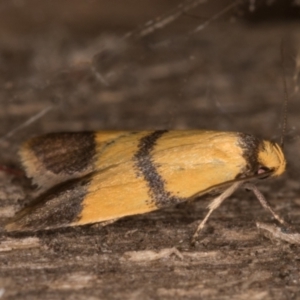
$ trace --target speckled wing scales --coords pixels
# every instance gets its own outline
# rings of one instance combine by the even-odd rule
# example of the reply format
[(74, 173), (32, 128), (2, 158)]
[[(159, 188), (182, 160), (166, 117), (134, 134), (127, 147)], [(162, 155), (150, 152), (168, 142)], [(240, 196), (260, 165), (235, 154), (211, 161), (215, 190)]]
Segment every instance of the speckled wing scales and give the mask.
[(182, 202), (198, 194), (203, 194), (217, 187), (231, 183), (241, 177), (253, 176), (258, 164), (256, 157), (260, 141), (249, 135), (242, 135), (238, 133), (207, 131), (172, 131), (158, 130), (160, 131), (66, 133), (49, 135), (31, 140), (26, 143), (21, 153), (22, 160), (29, 176), (34, 177), (34, 182), (44, 186), (46, 181), (50, 181), (56, 185), (44, 193), (29, 206), (19, 213), (7, 226), (7, 230), (35, 230), (78, 225), (115, 220), (125, 216), (141, 214)]
[(106, 148), (98, 159), (99, 164), (103, 166), (106, 164), (110, 166), (105, 172), (95, 173), (89, 186), (87, 194), (82, 203), (83, 209), (78, 219), (71, 225), (78, 225), (106, 221), (126, 216), (144, 213), (185, 201), (200, 192), (204, 193), (216, 186), (230, 182), (247, 166), (242, 154), (243, 150), (239, 146), (237, 133), (228, 133), (197, 131), (145, 131), (122, 137), (118, 142)]
[[(34, 138), (25, 143), (20, 152), (22, 161), (29, 177), (33, 177), (34, 182), (43, 187), (52, 187), (44, 192), (27, 207), (20, 211), (9, 223), (6, 227), (7, 230), (40, 230), (87, 223), (94, 223), (94, 219), (102, 221), (113, 219), (106, 214), (120, 217), (124, 215), (124, 211), (128, 211), (128, 204), (134, 195), (146, 193), (139, 184), (144, 180), (138, 177), (133, 168), (133, 156), (136, 150), (139, 138), (134, 135), (141, 136), (148, 133), (114, 131), (109, 132), (56, 133)], [(133, 214), (146, 212), (142, 204), (146, 197), (138, 197), (136, 202), (131, 204)]]

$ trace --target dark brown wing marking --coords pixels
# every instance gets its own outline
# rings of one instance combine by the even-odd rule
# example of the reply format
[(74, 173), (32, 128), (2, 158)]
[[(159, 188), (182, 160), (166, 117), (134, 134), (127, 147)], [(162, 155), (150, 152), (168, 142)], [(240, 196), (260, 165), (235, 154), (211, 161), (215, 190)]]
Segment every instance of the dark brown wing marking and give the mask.
[[(251, 177), (258, 174), (255, 172), (257, 172), (259, 168), (258, 155), (260, 146), (261, 148), (262, 140), (250, 134), (240, 133), (239, 134), (239, 146), (242, 148), (243, 152), (243, 156), (247, 163), (246, 171), (244, 169), (242, 173), (243, 177)], [(240, 178), (240, 175), (236, 177)]]
[(52, 188), (43, 194), (41, 195), (26, 207), (16, 214), (6, 226), (6, 230), (11, 231), (24, 231), (28, 230), (32, 231), (63, 227), (68, 225), (78, 219), (83, 208), (82, 203), (87, 193), (87, 191), (92, 175), (89, 175), (82, 178), (74, 179)]
[(59, 174), (72, 175), (78, 172), (83, 172), (92, 167), (95, 159), (96, 151), (95, 132), (67, 132), (65, 133), (51, 133), (41, 137), (33, 138), (29, 141), (27, 145), (35, 155), (42, 163), (45, 168), (55, 174)]
[(165, 181), (159, 173), (156, 167), (151, 154), (152, 150), (154, 149), (157, 142), (162, 136), (168, 132), (167, 130), (158, 130), (160, 131), (155, 131), (144, 137), (140, 141), (138, 146), (138, 150), (134, 156), (134, 160), (135, 160), (138, 171), (138, 176), (142, 175), (147, 184), (149, 188), (149, 194), (152, 200), (158, 208), (164, 207), (184, 201), (188, 200), (187, 199), (175, 196), (165, 189)]

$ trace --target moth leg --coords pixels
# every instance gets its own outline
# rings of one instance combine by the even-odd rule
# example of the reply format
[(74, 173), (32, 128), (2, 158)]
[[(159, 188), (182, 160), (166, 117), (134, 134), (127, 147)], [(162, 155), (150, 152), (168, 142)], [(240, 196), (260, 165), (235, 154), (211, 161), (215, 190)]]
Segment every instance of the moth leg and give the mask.
[(284, 225), (288, 226), (288, 225), (279, 215), (275, 213), (269, 204), (266, 199), (263, 195), (254, 184), (248, 183), (247, 183), (243, 185), (245, 188), (252, 191), (263, 207), (264, 209), (268, 210), (277, 221)]
[(232, 195), (243, 183), (244, 182), (236, 182), (233, 184), (228, 188), (221, 194), (217, 197), (208, 205), (209, 211), (205, 217), (199, 225), (192, 238), (192, 243), (194, 243), (197, 237), (199, 232), (203, 229), (208, 219), (214, 210), (218, 208), (222, 203), (225, 199)]

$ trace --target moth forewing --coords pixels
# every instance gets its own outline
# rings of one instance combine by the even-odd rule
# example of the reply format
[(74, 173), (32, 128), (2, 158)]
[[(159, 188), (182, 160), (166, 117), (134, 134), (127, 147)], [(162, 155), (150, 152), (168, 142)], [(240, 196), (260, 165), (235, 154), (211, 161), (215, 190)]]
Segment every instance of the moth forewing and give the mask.
[(281, 148), (276, 144), (256, 138), (252, 135), (241, 133), (196, 130), (176, 131), (159, 130), (153, 131), (128, 132), (124, 131), (65, 133), (48, 134), (28, 141), (21, 150), (22, 161), (29, 177), (41, 185), (48, 180), (56, 185), (43, 194), (30, 205), (17, 214), (6, 227), (7, 230), (39, 230), (111, 221), (127, 216), (145, 213), (185, 201), (198, 194), (204, 194), (221, 186), (230, 186), (213, 203), (203, 225), (212, 211), (236, 190), (242, 183), (254, 178), (266, 175), (275, 176), (279, 175), (285, 170), (285, 161)]

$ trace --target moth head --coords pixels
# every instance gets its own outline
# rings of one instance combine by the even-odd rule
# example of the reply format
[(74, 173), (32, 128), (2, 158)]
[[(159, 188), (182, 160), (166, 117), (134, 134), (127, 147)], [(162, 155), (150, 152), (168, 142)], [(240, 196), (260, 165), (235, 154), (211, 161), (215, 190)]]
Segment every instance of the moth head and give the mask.
[(258, 155), (258, 161), (260, 166), (258, 170), (258, 174), (269, 173), (271, 174), (268, 176), (278, 176), (282, 174), (285, 170), (286, 166), (286, 161), (281, 147), (276, 143), (275, 143), (268, 141), (262, 141), (259, 148)]

